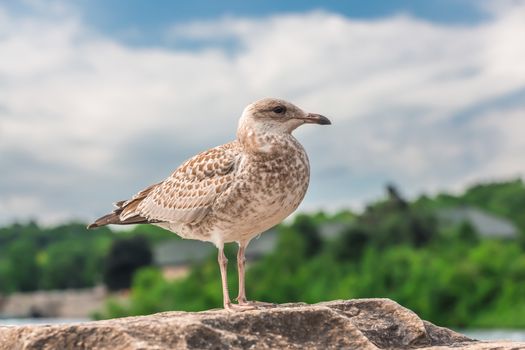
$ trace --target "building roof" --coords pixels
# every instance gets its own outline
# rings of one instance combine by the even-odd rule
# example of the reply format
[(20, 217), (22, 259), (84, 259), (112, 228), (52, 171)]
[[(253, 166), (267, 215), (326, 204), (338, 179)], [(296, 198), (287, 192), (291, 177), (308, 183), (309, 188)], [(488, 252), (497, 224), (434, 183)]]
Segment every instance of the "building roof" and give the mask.
[(195, 240), (171, 239), (162, 242), (154, 246), (154, 264), (159, 266), (174, 265), (184, 265), (204, 260), (207, 257), (216, 251), (216, 249), (212, 244), (205, 242)]
[(518, 235), (518, 230), (514, 224), (509, 220), (492, 214), (477, 208), (467, 206), (441, 209), (436, 212), (438, 219), (446, 224), (460, 224), (464, 222), (467, 222), (471, 224), (478, 234), (484, 237), (501, 238), (514, 238)]

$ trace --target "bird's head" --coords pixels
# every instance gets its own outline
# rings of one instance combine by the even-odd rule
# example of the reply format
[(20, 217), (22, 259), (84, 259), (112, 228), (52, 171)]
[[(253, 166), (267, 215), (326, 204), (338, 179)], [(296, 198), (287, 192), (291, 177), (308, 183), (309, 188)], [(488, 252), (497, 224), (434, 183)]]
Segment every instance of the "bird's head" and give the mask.
[(270, 98), (266, 98), (252, 103), (245, 108), (239, 122), (238, 137), (241, 141), (247, 138), (260, 137), (266, 135), (285, 134), (289, 134), (298, 127), (307, 123), (326, 125), (332, 124), (329, 119), (319, 114), (312, 113), (308, 113), (291, 103), (280, 99)]

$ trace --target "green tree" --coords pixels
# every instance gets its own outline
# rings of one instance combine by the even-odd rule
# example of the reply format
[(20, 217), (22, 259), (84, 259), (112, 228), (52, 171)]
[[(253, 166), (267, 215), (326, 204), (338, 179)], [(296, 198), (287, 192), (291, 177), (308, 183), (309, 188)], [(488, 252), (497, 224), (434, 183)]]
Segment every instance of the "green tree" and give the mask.
[(343, 230), (341, 234), (332, 244), (331, 251), (336, 259), (340, 261), (351, 261), (356, 262), (360, 260), (364, 251), (370, 240), (370, 233), (360, 226), (350, 226)]
[(56, 289), (83, 288), (93, 286), (99, 279), (99, 275), (97, 269), (100, 265), (101, 257), (87, 245), (79, 241), (66, 240), (64, 241), (55, 243), (49, 246), (45, 255), (43, 264), (40, 284), (43, 289)]
[(323, 246), (323, 241), (320, 234), (319, 230), (319, 226), (314, 222), (314, 218), (304, 214), (300, 214), (295, 218), (294, 222), (291, 226), (291, 228), (301, 235), (302, 240), (304, 241), (305, 249), (304, 253), (308, 256), (313, 256), (317, 254), (322, 250)]
[(8, 271), (6, 280), (8, 281), (6, 289), (9, 291), (22, 291), (24, 292), (36, 290), (38, 286), (38, 281), (39, 271), (36, 259), (38, 251), (34, 243), (28, 239), (19, 239), (11, 243), (7, 251), (7, 267), (3, 267)]
[(132, 237), (120, 239), (114, 241), (107, 256), (104, 271), (104, 281), (107, 287), (111, 290), (127, 289), (131, 286), (132, 278), (135, 271), (141, 267), (152, 264), (152, 252), (147, 239), (143, 236), (132, 236)]

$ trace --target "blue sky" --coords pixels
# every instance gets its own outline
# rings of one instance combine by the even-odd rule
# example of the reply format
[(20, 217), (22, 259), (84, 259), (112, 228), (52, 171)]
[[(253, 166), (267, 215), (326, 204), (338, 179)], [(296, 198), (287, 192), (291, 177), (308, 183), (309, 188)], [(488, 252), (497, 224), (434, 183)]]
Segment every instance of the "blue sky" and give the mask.
[(261, 97), (272, 96), (288, 99), (306, 110), (325, 114), (335, 122), (330, 128), (302, 127), (296, 134), (309, 153), (312, 167), (311, 187), (300, 210), (359, 208), (365, 203), (381, 196), (385, 182), (395, 182), (408, 197), (445, 190), (459, 191), (473, 182), (522, 177), (525, 171), (525, 65), (525, 1), (517, 1), (285, 1), (93, 1), (28, 0), (17, 2), (0, 1), (0, 168), (9, 169), (0, 179), (0, 223), (33, 218), (48, 224), (73, 219), (89, 220), (111, 209), (111, 202), (126, 198), (150, 183), (164, 178), (185, 159), (202, 150), (233, 139), (237, 120), (245, 105)]
[(223, 16), (252, 17), (269, 16), (275, 14), (306, 12), (317, 10), (339, 13), (350, 18), (366, 19), (370, 20), (394, 15), (400, 13), (405, 13), (428, 20), (452, 24), (474, 23), (487, 18), (487, 14), (472, 0), (439, 0), (417, 1), (410, 0), (396, 1), (364, 1), (360, 0), (346, 1), (266, 1), (262, 0), (248, 1), (239, 0), (235, 1), (157, 1), (154, 8), (150, 3), (139, 0), (123, 1), (92, 1), (84, 0), (80, 2), (84, 13), (83, 18), (95, 25), (103, 31), (114, 34), (125, 32), (130, 29), (139, 28), (147, 33), (153, 34), (176, 22), (190, 22), (196, 20), (207, 20)]
[(99, 0), (91, 1), (85, 0), (78, 2), (85, 13), (84, 18), (92, 20), (106, 29), (112, 30), (133, 27), (138, 24), (142, 27), (161, 27), (175, 21), (181, 22), (214, 18), (224, 16), (247, 16), (254, 17), (271, 15), (275, 13), (288, 13), (305, 12), (321, 9), (331, 12), (336, 12), (352, 18), (372, 19), (389, 16), (402, 12), (426, 19), (446, 23), (471, 23), (487, 17), (485, 13), (474, 0), (444, 0), (412, 1), (408, 0), (386, 1), (363, 1), (359, 0), (347, 1), (266, 1), (260, 0), (244, 1), (240, 0), (234, 1), (157, 1), (154, 9), (149, 3), (138, 0), (132, 0), (128, 1), (120, 0), (110, 2)]
[[(385, 1), (366, 1), (358, 0), (340, 1), (336, 0), (320, 1), (272, 1), (256, 0), (248, 1), (238, 0), (216, 1), (176, 1), (162, 0), (156, 1), (154, 6), (149, 2), (138, 0), (79, 0), (72, 2), (82, 20), (93, 28), (132, 45), (161, 45), (166, 44), (162, 39), (164, 30), (175, 23), (184, 23), (226, 17), (250, 17), (254, 18), (279, 14), (291, 14), (319, 10), (341, 14), (349, 18), (368, 20), (373, 20), (400, 14), (405, 14), (431, 21), (451, 25), (467, 25), (490, 19), (490, 14), (479, 5), (487, 0), (431, 0), (421, 1), (407, 0)], [(33, 1), (24, 1), (20, 2), (6, 2), (11, 9), (21, 14), (34, 11)]]

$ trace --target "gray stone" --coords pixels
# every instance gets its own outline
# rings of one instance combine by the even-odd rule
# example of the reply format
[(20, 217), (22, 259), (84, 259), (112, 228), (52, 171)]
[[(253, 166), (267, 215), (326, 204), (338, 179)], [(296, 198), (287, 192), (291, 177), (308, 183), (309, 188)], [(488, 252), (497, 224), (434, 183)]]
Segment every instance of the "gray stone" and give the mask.
[(358, 299), (326, 302), (312, 305), (302, 303), (278, 305), (249, 311), (239, 312), (216, 310), (195, 313), (179, 312), (165, 312), (147, 316), (131, 317), (69, 325), (0, 327), (0, 349), (114, 349), (277, 349), (417, 349), (525, 349), (525, 343), (505, 342), (480, 342), (445, 328), (439, 327), (421, 319), (413, 312), (388, 299)]

